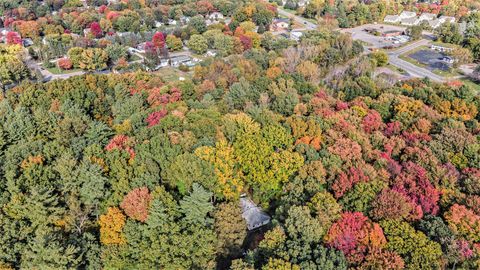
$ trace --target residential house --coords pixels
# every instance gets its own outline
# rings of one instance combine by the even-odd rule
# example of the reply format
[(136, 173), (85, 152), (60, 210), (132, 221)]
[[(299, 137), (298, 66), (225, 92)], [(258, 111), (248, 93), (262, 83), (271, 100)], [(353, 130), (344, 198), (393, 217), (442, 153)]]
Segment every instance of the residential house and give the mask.
[(397, 15), (387, 15), (386, 17), (385, 15), (384, 22), (387, 23), (393, 23), (395, 24), (400, 22), (400, 17)]
[(180, 56), (171, 57), (170, 60), (171, 66), (175, 67), (179, 67), (180, 65), (185, 64), (188, 62), (192, 61), (191, 57), (186, 55), (178, 55)]
[(290, 38), (293, 40), (298, 42), (303, 35), (303, 33), (299, 31), (294, 31), (290, 32)]
[(83, 29), (83, 31), (84, 37), (88, 37), (91, 32), (91, 29), (90, 28), (87, 28)]
[(447, 16), (440, 16), (439, 19), (442, 24), (447, 22), (452, 23), (454, 23), (456, 21), (455, 17)]
[(250, 199), (243, 194), (240, 199), (240, 205), (242, 209), (242, 216), (246, 222), (248, 230), (253, 230), (261, 227), (269, 223), (271, 219), (267, 214)]
[(211, 26), (210, 25), (219, 23), (219, 22), (214, 20), (208, 19), (206, 19), (205, 22), (207, 26)]
[(172, 19), (169, 19), (167, 24), (170, 25), (177, 25), (177, 21)]
[(190, 17), (186, 16), (181, 16), (180, 18), (180, 22), (184, 25), (188, 24), (190, 21)]
[(420, 22), (419, 18), (415, 16), (416, 17), (406, 18), (402, 19), (401, 22), (402, 25), (409, 26), (418, 25)]
[(6, 36), (9, 31), (8, 30), (4, 28), (0, 28), (0, 42), (1, 42), (5, 43), (6, 41)]
[(432, 13), (422, 13), (419, 18), (420, 23), (421, 22), (426, 21), (428, 22), (433, 20), (437, 18), (437, 15)]
[(209, 50), (205, 53), (206, 58), (207, 57), (215, 57), (217, 54), (215, 51)]
[(166, 59), (161, 59), (160, 62), (160, 64), (155, 67), (154, 68), (155, 71), (160, 69), (164, 67), (167, 67), (169, 65), (169, 61)]
[(164, 25), (164, 23), (157, 21), (155, 21), (155, 27), (158, 28)]
[(224, 19), (224, 15), (222, 13), (218, 12), (214, 12), (209, 15), (208, 14), (208, 19), (215, 21), (219, 21)]
[(290, 24), (290, 20), (289, 19), (277, 18), (278, 19), (274, 19), (271, 26), (273, 31), (282, 31), (287, 30)]
[(298, 0), (297, 4), (299, 8), (300, 7), (304, 7), (307, 6), (310, 2), (310, 0)]
[(431, 21), (428, 21), (429, 26), (433, 29), (435, 29), (439, 27), (439, 25), (440, 27), (442, 23), (439, 19), (435, 19)]
[(24, 47), (28, 47), (33, 45), (34, 43), (32, 39), (30, 38), (24, 38), (26, 39), (22, 39), (22, 44)]
[(412, 18), (416, 17), (416, 13), (414, 12), (406, 11), (404, 11), (399, 15), (400, 19), (400, 20)]

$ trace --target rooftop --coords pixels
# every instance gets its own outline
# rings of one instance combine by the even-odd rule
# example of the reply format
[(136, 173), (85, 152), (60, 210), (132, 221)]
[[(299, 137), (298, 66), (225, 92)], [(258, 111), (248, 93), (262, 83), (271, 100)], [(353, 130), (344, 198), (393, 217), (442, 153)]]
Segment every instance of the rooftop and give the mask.
[(250, 199), (244, 196), (240, 198), (240, 203), (242, 210), (242, 216), (245, 220), (246, 221), (248, 230), (253, 230), (265, 225), (269, 223), (270, 221), (270, 216), (263, 212), (263, 210), (259, 207)]

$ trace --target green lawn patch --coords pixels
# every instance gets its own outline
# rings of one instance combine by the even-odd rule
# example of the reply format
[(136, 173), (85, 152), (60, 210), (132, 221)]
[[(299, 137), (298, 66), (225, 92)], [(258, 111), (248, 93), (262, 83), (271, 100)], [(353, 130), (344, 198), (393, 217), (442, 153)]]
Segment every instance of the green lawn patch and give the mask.
[(130, 57), (129, 61), (131, 62), (139, 60), (143, 59), (141, 58), (137, 55), (136, 54), (132, 54)]
[(191, 78), (191, 74), (187, 72), (183, 72), (175, 68), (169, 67), (164, 67), (166, 68), (162, 68), (155, 72), (156, 73), (160, 75), (166, 82), (169, 82), (178, 81), (179, 77), (183, 77), (187, 79), (189, 79)]
[(62, 74), (67, 74), (82, 71), (82, 69), (78, 69), (64, 70), (57, 67), (52, 67), (54, 68), (46, 68), (46, 70), (53, 74), (57, 75)]
[(479, 94), (480, 92), (480, 84), (473, 81), (467, 78), (463, 78), (459, 80), (464, 83), (466, 85), (467, 85), (478, 92)]

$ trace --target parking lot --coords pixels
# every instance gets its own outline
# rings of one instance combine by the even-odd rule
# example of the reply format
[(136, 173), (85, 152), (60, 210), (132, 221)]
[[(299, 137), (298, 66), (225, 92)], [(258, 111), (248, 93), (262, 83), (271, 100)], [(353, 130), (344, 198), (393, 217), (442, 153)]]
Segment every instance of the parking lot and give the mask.
[(420, 50), (409, 55), (407, 56), (409, 57), (413, 59), (414, 59), (420, 63), (425, 65), (429, 70), (435, 70), (435, 69), (444, 71), (448, 71), (450, 68), (450, 64), (443, 60), (441, 60), (448, 56), (446, 54), (429, 49), (423, 49), (425, 50)]
[[(396, 26), (381, 24), (366, 24), (355, 28), (343, 29), (342, 32), (351, 34), (354, 40), (360, 40), (366, 43), (366, 48), (375, 48), (396, 47), (401, 46), (404, 42), (403, 40), (397, 41), (391, 37), (387, 37), (382, 35), (383, 34), (396, 31), (401, 32), (405, 31), (405, 27)], [(376, 35), (371, 32), (377, 32), (377, 35)]]

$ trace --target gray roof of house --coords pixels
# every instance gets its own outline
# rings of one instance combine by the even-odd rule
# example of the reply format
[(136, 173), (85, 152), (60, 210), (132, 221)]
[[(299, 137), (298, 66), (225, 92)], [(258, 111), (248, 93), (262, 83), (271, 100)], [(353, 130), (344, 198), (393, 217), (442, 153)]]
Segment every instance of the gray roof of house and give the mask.
[(384, 21), (398, 21), (399, 17), (398, 15), (387, 15), (386, 17), (385, 15)]
[(417, 23), (418, 18), (416, 17), (412, 17), (414, 18), (410, 18), (402, 19), (401, 23), (404, 24), (415, 24), (416, 21)]
[(242, 210), (242, 216), (245, 220), (246, 221), (248, 230), (253, 230), (269, 223), (270, 221), (270, 216), (263, 212), (264, 211), (253, 202), (253, 201), (246, 197), (242, 197), (241, 199), (240, 197), (240, 203)]

